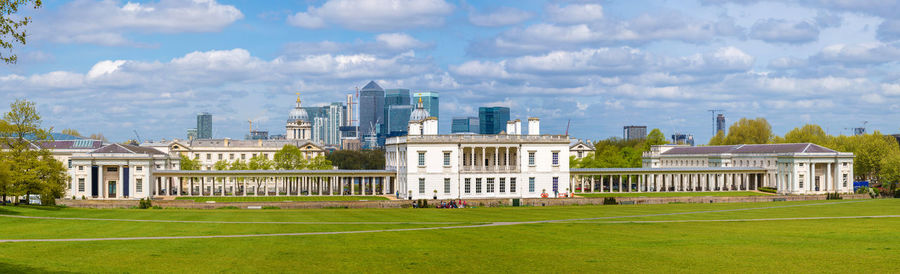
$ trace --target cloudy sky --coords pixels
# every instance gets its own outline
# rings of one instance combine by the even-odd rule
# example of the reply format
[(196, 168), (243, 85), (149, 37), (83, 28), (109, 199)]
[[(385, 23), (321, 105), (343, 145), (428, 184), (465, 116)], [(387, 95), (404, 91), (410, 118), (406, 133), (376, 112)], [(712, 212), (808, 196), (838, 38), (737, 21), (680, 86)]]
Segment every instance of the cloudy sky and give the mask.
[(243, 138), (252, 119), (255, 127), (280, 133), (298, 91), (308, 106), (344, 100), (345, 95), (375, 79), (382, 87), (441, 92), (441, 132), (448, 132), (451, 116), (477, 115), (477, 106), (509, 106), (514, 118), (542, 117), (543, 133), (563, 134), (570, 119), (570, 135), (588, 140), (622, 135), (622, 126), (633, 124), (694, 134), (699, 143), (705, 143), (712, 133), (711, 109), (724, 109), (730, 123), (741, 117), (765, 117), (778, 135), (806, 123), (820, 123), (830, 134), (844, 134), (868, 121), (868, 129), (897, 134), (900, 105), (900, 2), (873, 0), (724, 1), (498, 1), (390, 0), (264, 1), (168, 0), (141, 2), (81, 0), (70, 2), (50, 0), (40, 10), (22, 12), (33, 17), (27, 46), (17, 46), (18, 64), (0, 66), (0, 111), (18, 97), (36, 101), (48, 127), (77, 129), (84, 134), (101, 132), (114, 141), (131, 139), (136, 129), (144, 139), (184, 138), (185, 130), (195, 126), (194, 114), (204, 110), (214, 114), (214, 137)]

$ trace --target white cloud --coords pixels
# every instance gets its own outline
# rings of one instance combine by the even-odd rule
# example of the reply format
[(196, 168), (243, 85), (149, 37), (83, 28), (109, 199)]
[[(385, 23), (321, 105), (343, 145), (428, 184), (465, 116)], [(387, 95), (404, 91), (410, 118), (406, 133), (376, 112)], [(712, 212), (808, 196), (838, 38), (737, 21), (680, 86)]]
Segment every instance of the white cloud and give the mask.
[(152, 33), (213, 32), (219, 31), (234, 22), (243, 18), (243, 14), (233, 6), (220, 4), (213, 0), (178, 1), (172, 0), (162, 0), (143, 4), (130, 2), (120, 6), (116, 1), (76, 1), (67, 4), (45, 16), (36, 19), (33, 34), (36, 39), (47, 40), (63, 43), (88, 43), (109, 46), (146, 46), (146, 43), (134, 42), (126, 38), (126, 34), (131, 32)]
[(840, 44), (830, 45), (824, 48), (817, 54), (809, 58), (813, 60), (824, 63), (837, 63), (845, 65), (877, 64), (900, 61), (900, 49), (890, 45), (881, 43), (860, 43), (858, 44)]
[(585, 4), (569, 4), (565, 6), (561, 6), (557, 4), (548, 5), (546, 9), (547, 15), (551, 21), (561, 23), (584, 23), (600, 21), (604, 18), (602, 5), (597, 4), (587, 3)]
[(297, 42), (287, 44), (284, 49), (284, 53), (289, 56), (300, 56), (330, 54), (357, 54), (361, 53), (379, 56), (392, 56), (401, 53), (413, 50), (426, 49), (433, 47), (433, 43), (425, 42), (419, 40), (405, 33), (383, 33), (375, 36), (374, 41), (358, 41), (345, 43), (328, 41), (312, 42)]
[(304, 12), (298, 12), (288, 17), (287, 22), (292, 25), (303, 28), (321, 28), (333, 24), (354, 30), (375, 31), (387, 31), (439, 26), (444, 23), (444, 17), (452, 12), (454, 7), (443, 0), (362, 0), (358, 1), (344, 0), (330, 0), (318, 7), (311, 6)]
[(799, 22), (791, 22), (786, 20), (769, 18), (771, 19), (760, 20), (753, 24), (748, 37), (772, 43), (783, 43), (796, 44), (812, 42), (817, 40), (819, 35), (819, 28), (815, 25), (811, 23), (803, 21)]
[(388, 48), (395, 49), (405, 49), (420, 48), (426, 45), (409, 35), (404, 33), (386, 33), (384, 34), (380, 34), (376, 36), (376, 41), (385, 44)]
[(116, 60), (114, 61), (107, 60), (96, 63), (87, 74), (87, 78), (95, 78), (112, 73), (119, 69), (119, 67), (125, 64), (126, 60)]
[(492, 27), (504, 26), (517, 24), (525, 21), (533, 17), (533, 13), (513, 8), (503, 7), (492, 12), (486, 13), (479, 13), (473, 9), (469, 11), (469, 22), (477, 26)]

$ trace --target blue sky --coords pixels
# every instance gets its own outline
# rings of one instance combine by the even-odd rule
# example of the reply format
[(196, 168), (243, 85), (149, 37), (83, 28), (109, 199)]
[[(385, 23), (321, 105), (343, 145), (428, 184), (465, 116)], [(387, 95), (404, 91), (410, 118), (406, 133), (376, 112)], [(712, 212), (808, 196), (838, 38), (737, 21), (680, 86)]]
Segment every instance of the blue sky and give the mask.
[(18, 97), (36, 101), (47, 127), (76, 129), (85, 134), (100, 132), (115, 141), (133, 138), (134, 129), (145, 139), (184, 138), (186, 129), (195, 127), (194, 114), (204, 110), (214, 114), (214, 137), (242, 138), (251, 119), (256, 127), (280, 134), (297, 91), (308, 106), (343, 100), (344, 96), (373, 79), (385, 88), (406, 88), (416, 91), (438, 91), (441, 95), (440, 131), (449, 132), (451, 116), (477, 116), (477, 106), (509, 106), (513, 118), (541, 117), (543, 133), (563, 134), (570, 119), (569, 135), (588, 140), (622, 135), (622, 127), (631, 124), (694, 134), (699, 143), (705, 143), (712, 133), (709, 109), (724, 109), (729, 124), (742, 117), (765, 117), (778, 135), (807, 123), (818, 123), (831, 134), (844, 134), (868, 121), (868, 129), (897, 134), (900, 103), (900, 3), (892, 1), (844, 1), (822, 0), (773, 1), (717, 0), (683, 1), (468, 1), (421, 0), (233, 1), (44, 1), (44, 8), (22, 12), (33, 17), (27, 46), (17, 45), (18, 65), (0, 65), (0, 102), (4, 107)]

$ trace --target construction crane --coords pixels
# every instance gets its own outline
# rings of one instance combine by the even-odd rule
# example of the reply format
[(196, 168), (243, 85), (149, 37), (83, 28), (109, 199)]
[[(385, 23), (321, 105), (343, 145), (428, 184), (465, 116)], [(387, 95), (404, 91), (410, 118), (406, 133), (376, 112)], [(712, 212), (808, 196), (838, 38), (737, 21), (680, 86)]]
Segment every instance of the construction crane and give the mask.
[(844, 130), (852, 130), (854, 135), (862, 135), (866, 134), (866, 127), (868, 123), (868, 121), (863, 121), (863, 123), (862, 127), (850, 128), (844, 128)]
[(714, 136), (717, 134), (716, 125), (716, 115), (724, 112), (724, 110), (718, 109), (710, 109), (712, 110), (707, 110), (711, 113), (712, 119), (712, 136)]
[(142, 139), (136, 130), (133, 130), (134, 133), (137, 139), (136, 139), (139, 143), (143, 143)]
[(252, 120), (247, 119), (249, 120), (247, 120), (249, 124), (249, 132), (247, 133), (252, 134), (253, 129), (252, 128)]

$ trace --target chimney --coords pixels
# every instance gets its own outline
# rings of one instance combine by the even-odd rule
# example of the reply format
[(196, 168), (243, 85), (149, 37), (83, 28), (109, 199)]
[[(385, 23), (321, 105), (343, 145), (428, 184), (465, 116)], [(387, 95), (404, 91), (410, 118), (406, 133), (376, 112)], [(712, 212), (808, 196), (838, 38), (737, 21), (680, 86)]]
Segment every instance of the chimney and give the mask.
[(229, 146), (229, 143), (230, 139), (228, 138), (224, 138), (224, 146), (227, 147)]
[(408, 124), (408, 135), (413, 136), (418, 136), (422, 135), (422, 124), (416, 121), (410, 121)]
[(509, 120), (511, 121), (507, 121), (506, 133), (509, 135), (517, 135), (518, 133), (516, 132), (515, 125), (515, 121)]
[(523, 134), (521, 125), (521, 121), (520, 119), (516, 119), (515, 122), (515, 128), (516, 134), (521, 135)]
[(422, 131), (423, 135), (437, 135), (438, 133), (438, 119), (435, 117), (429, 117), (424, 120), (423, 125), (423, 129)]
[(540, 122), (539, 118), (533, 117), (528, 119), (528, 131), (529, 135), (540, 135)]

